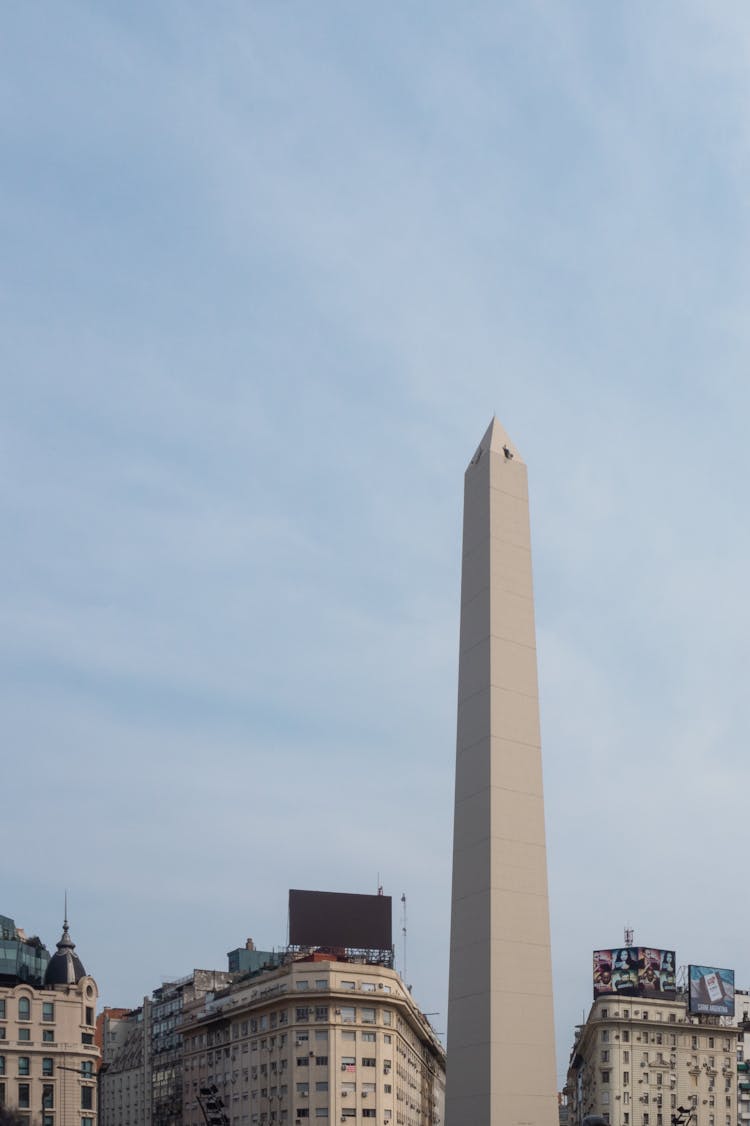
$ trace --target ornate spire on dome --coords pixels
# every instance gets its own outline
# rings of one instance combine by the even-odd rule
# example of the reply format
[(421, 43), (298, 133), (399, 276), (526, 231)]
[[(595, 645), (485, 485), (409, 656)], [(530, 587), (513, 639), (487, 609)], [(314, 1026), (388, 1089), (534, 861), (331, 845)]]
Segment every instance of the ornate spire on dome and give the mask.
[(57, 953), (53, 955), (48, 964), (45, 974), (45, 985), (69, 984), (76, 984), (86, 973), (82, 963), (75, 953), (75, 944), (70, 936), (67, 915), (67, 891), (65, 897), (65, 911), (62, 934), (57, 944)]

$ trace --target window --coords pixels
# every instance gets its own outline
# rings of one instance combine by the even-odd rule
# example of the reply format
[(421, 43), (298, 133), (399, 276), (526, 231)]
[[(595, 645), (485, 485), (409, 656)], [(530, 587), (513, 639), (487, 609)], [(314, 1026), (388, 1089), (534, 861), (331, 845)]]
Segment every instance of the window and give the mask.
[(18, 1017), (19, 1021), (26, 1021), (30, 1020), (30, 1000), (25, 997), (20, 997), (18, 1001)]
[(363, 992), (375, 992), (376, 987), (374, 983), (370, 982), (362, 982), (360, 987)]
[(42, 1007), (42, 1022), (54, 1022), (54, 1002), (43, 1002)]
[(362, 1023), (375, 1023), (376, 1018), (375, 1013), (375, 1007), (364, 1007), (360, 1011)]
[(29, 1042), (31, 1038), (31, 1029), (27, 1027), (20, 1027), (18, 1030), (19, 1041)]
[(303, 1096), (305, 1097), (309, 1095), (309, 1082), (298, 1082), (296, 1085), (296, 1092), (298, 1096)]
[(608, 1017), (608, 1008), (604, 1008), (600, 1010), (600, 1015), (602, 1019), (607, 1019)]
[(316, 1092), (320, 1093), (324, 1093), (328, 1091), (329, 1087), (327, 1081), (317, 1081), (315, 1084), (315, 1088)]
[(296, 1020), (299, 1021), (304, 1022), (309, 1019), (310, 1007), (296, 1007)]
[(371, 1057), (363, 1057), (361, 1062), (363, 1067), (370, 1067), (374, 1068), (376, 1065), (376, 1059)]
[(319, 990), (324, 990), (328, 989), (328, 979), (316, 979), (315, 984), (315, 988)]
[(363, 1042), (376, 1042), (376, 1034), (373, 1032), (362, 1032), (360, 1037)]
[(629, 1051), (624, 1049), (623, 1054), (623, 1063), (628, 1065), (629, 1061)]
[(603, 1043), (609, 1043), (609, 1030), (606, 1029), (601, 1032), (601, 1039)]
[(629, 1085), (629, 1073), (630, 1072), (627, 1071), (623, 1072), (623, 1085), (625, 1086)]
[(296, 1117), (297, 1119), (309, 1117), (309, 1107), (297, 1107), (296, 1112)]
[(610, 1081), (610, 1071), (607, 1069), (601, 1071), (601, 1082), (608, 1084)]
[(308, 990), (309, 986), (309, 981), (305, 979), (301, 979), (296, 981), (296, 989), (299, 991), (304, 991)]
[(340, 983), (340, 989), (353, 990), (355, 989), (355, 981), (343, 981), (343, 979)]
[(0, 1075), (5, 1075), (5, 1057), (0, 1055)]
[(297, 1057), (296, 1062), (298, 1067), (309, 1067), (309, 1056), (303, 1056), (301, 1057)]
[(329, 1017), (329, 1006), (315, 1006), (315, 1021), (328, 1021)]
[(323, 1066), (328, 1067), (328, 1055), (324, 1056), (315, 1056), (315, 1062), (316, 1066)]
[(18, 1074), (22, 1076), (28, 1076), (30, 1073), (30, 1058), (25, 1056), (20, 1056), (18, 1059)]
[(341, 1035), (343, 1041), (356, 1041), (356, 1032), (352, 1031), (343, 1031)]
[(54, 1085), (50, 1084), (44, 1084), (42, 1088), (42, 1108), (46, 1110), (53, 1109), (54, 1107)]
[(627, 1030), (623, 1030), (622, 1035), (622, 1041), (626, 1043), (628, 1043), (630, 1039), (629, 1030), (625, 1029)]
[(42, 1076), (52, 1076), (54, 1069), (54, 1062), (53, 1058), (45, 1057), (42, 1061)]
[(388, 1010), (384, 1010), (382, 1014), (382, 1020), (383, 1024), (387, 1025), (391, 1025), (392, 1021), (392, 1013)]
[(375, 1108), (366, 1108), (361, 1110), (362, 1118), (376, 1118), (376, 1112)]
[(601, 1052), (601, 1062), (605, 1063), (609, 1063), (609, 1049), (603, 1049)]
[(342, 1063), (341, 1061), (342, 1070), (349, 1071), (354, 1071), (356, 1067), (356, 1062), (355, 1057), (351, 1056), (342, 1056)]
[(343, 1006), (340, 1011), (342, 1020), (344, 1022), (355, 1022), (355, 1010), (354, 1006)]
[(86, 1060), (81, 1062), (81, 1072), (83, 1076), (89, 1078), (93, 1078), (93, 1061), (89, 1060)]
[(53, 1115), (48, 1115), (44, 1114), (42, 1120), (43, 1126), (55, 1126), (55, 1121)]
[(390, 1045), (392, 1042), (392, 1038), (390, 1034), (384, 1034), (383, 1038), (383, 1042)]
[(5, 1019), (6, 1015), (6, 1003), (4, 999), (0, 999), (0, 1019)]
[(30, 1085), (27, 1083), (20, 1083), (18, 1086), (18, 1105), (19, 1109), (30, 1109)]
[(328, 1106), (317, 1106), (315, 1112), (316, 1118), (328, 1118)]
[(94, 1089), (90, 1086), (83, 1086), (81, 1089), (81, 1109), (86, 1110), (93, 1110), (93, 1095)]
[(697, 1036), (693, 1035), (691, 1038), (691, 1048), (693, 1049), (697, 1049), (698, 1047), (698, 1040)]
[(709, 1035), (708, 1040), (708, 1048), (713, 1050), (714, 1046), (714, 1037)]

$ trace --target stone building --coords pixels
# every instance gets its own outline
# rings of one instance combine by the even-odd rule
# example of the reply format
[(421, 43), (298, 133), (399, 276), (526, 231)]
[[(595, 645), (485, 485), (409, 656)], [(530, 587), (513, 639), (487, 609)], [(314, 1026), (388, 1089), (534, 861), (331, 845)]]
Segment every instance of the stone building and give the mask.
[(201, 1126), (205, 1122), (199, 1100), (210, 1093), (222, 1102), (230, 1126), (300, 1126), (311, 1119), (332, 1122), (371, 1120), (381, 1126), (438, 1126), (444, 1115), (445, 1051), (397, 973), (386, 965), (341, 960), (339, 955), (308, 954), (241, 982), (185, 1008), (182, 1028), (184, 1043), (183, 1124)]
[(95, 1043), (95, 1021), (98, 992), (95, 980), (87, 974), (70, 937), (67, 918), (53, 957), (38, 938), (28, 938), (9, 917), (0, 916), (0, 1103), (17, 1110), (36, 1126), (94, 1126), (97, 1110), (96, 1071), (100, 1051)]
[(688, 1010), (687, 995), (679, 993), (674, 1001), (612, 995), (595, 999), (586, 1022), (577, 1028), (570, 1061), (566, 1091), (571, 1126), (580, 1126), (588, 1115), (599, 1115), (612, 1126), (671, 1126), (674, 1117), (693, 1126), (735, 1126), (737, 1119), (737, 1067), (738, 1029), (724, 1018), (693, 1015)]
[(151, 1001), (146, 997), (142, 1006), (135, 1010), (105, 1009), (100, 1018), (102, 1049), (102, 1065), (99, 1079), (100, 1091), (99, 1126), (151, 1126), (151, 1074), (150, 1051), (151, 1027)]

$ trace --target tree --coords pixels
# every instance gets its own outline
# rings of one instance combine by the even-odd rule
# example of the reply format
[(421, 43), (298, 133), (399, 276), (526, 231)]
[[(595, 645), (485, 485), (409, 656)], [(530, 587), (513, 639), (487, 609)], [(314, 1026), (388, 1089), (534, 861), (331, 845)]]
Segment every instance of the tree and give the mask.
[(20, 1112), (12, 1108), (5, 1106), (0, 1106), (0, 1126), (34, 1126), (34, 1123), (30, 1121), (28, 1117), (22, 1116)]

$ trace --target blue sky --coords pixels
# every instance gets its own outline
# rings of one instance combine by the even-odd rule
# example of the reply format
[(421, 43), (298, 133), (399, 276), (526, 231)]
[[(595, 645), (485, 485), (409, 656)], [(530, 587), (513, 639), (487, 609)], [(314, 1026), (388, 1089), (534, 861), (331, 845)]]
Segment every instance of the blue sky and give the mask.
[(618, 941), (627, 923), (641, 941), (676, 948), (678, 960), (727, 965), (750, 987), (742, 881), (748, 726), (747, 352), (750, 14), (744, 4), (408, 3), (372, 6), (281, 1), (18, 5), (4, 13), (0, 50), (1, 638), (3, 912), (55, 943), (66, 886), (78, 948), (108, 1005), (134, 1004), (166, 977), (223, 964), (225, 952), (251, 935), (261, 947), (284, 943), (288, 887), (387, 892), (408, 897), (408, 978), (439, 1031), (445, 1031), (462, 474), (494, 411), (522, 451), (530, 471), (560, 1075), (590, 990), (590, 950)]

